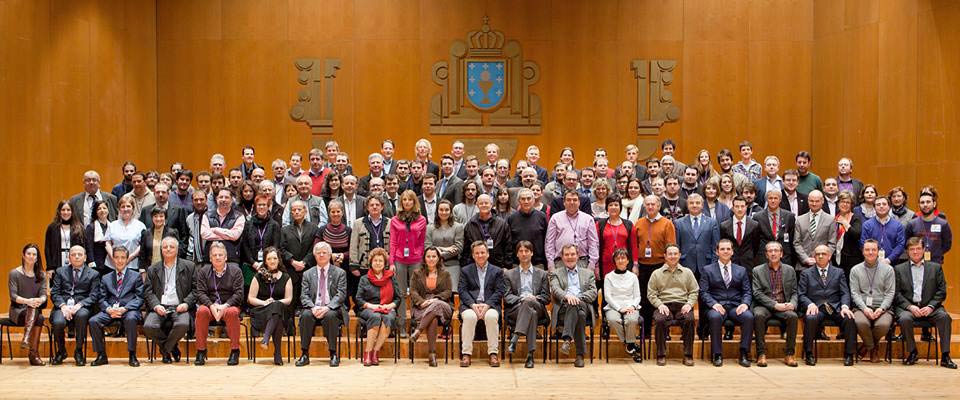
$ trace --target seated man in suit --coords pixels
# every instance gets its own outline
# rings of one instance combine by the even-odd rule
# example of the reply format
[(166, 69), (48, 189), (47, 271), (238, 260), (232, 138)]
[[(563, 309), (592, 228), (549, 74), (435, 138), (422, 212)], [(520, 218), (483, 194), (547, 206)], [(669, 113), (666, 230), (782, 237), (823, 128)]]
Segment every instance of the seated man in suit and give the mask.
[(707, 266), (702, 270), (699, 284), (700, 294), (705, 304), (709, 307), (708, 317), (711, 339), (711, 353), (714, 366), (723, 366), (722, 351), (721, 329), (725, 320), (729, 319), (741, 325), (741, 334), (739, 364), (745, 368), (751, 365), (749, 358), (750, 345), (754, 328), (754, 315), (749, 309), (752, 302), (752, 289), (747, 270), (742, 266), (736, 264), (732, 261), (733, 253), (733, 243), (727, 239), (720, 239), (717, 248), (718, 261)]
[(96, 295), (97, 302), (101, 311), (89, 320), (91, 334), (93, 341), (93, 347), (98, 356), (90, 365), (97, 366), (108, 364), (108, 359), (106, 353), (103, 327), (115, 320), (121, 320), (127, 337), (127, 344), (129, 356), (128, 364), (133, 367), (141, 366), (136, 356), (137, 344), (137, 329), (141, 314), (140, 309), (143, 303), (143, 283), (138, 272), (126, 269), (129, 253), (125, 247), (119, 246), (113, 248), (113, 258), (115, 266), (115, 271), (103, 276)]
[(537, 327), (539, 322), (545, 318), (547, 314), (546, 305), (550, 303), (548, 274), (542, 269), (533, 267), (532, 260), (535, 248), (531, 242), (524, 240), (517, 243), (516, 248), (516, 253), (519, 260), (518, 268), (514, 268), (504, 273), (508, 285), (504, 299), (507, 308), (506, 313), (507, 323), (514, 326), (508, 348), (508, 353), (515, 353), (520, 336), (526, 337), (527, 355), (524, 368), (534, 368), (533, 358), (536, 348)]
[[(720, 233), (719, 224), (713, 218), (703, 214), (703, 198), (697, 192), (687, 196), (686, 203), (689, 214), (675, 221), (676, 239), (681, 251), (680, 263), (694, 272), (695, 278), (700, 279), (700, 269), (716, 261), (716, 255), (714, 251), (720, 239)], [(702, 338), (705, 334), (707, 307), (701, 303), (699, 309), (699, 316), (697, 330), (698, 335)]]
[(180, 359), (180, 352), (177, 344), (186, 334), (190, 325), (190, 310), (195, 308), (196, 303), (193, 288), (195, 265), (191, 262), (178, 256), (178, 243), (175, 237), (165, 237), (161, 243), (162, 260), (147, 269), (147, 279), (145, 283), (144, 298), (149, 312), (144, 322), (144, 333), (159, 343), (163, 364), (169, 364)]
[(487, 339), (487, 348), (489, 356), (489, 366), (494, 367), (499, 367), (498, 349), (499, 317), (501, 310), (501, 301), (505, 292), (505, 285), (502, 269), (495, 265), (488, 263), (489, 253), (485, 242), (478, 240), (471, 243), (470, 247), (474, 263), (462, 268), (458, 284), (458, 291), (461, 301), (460, 306), (462, 355), (460, 367), (470, 367), (473, 348), (473, 339), (478, 321), (482, 319), (484, 323)]
[(814, 250), (816, 261), (813, 268), (808, 268), (799, 274), (798, 292), (801, 310), (805, 310), (804, 331), (803, 339), (806, 364), (811, 366), (816, 364), (813, 352), (814, 339), (820, 331), (820, 327), (824, 319), (832, 319), (841, 329), (845, 338), (844, 361), (844, 366), (852, 366), (854, 362), (853, 355), (856, 348), (856, 329), (853, 313), (850, 309), (850, 296), (847, 282), (843, 272), (840, 268), (830, 265), (830, 260), (834, 251), (828, 246), (824, 244), (817, 246)]
[(96, 302), (95, 295), (100, 284), (99, 273), (85, 263), (86, 255), (84, 247), (79, 245), (73, 245), (68, 252), (69, 265), (60, 267), (56, 269), (51, 287), (51, 297), (53, 301), (53, 309), (50, 315), (53, 334), (56, 342), (57, 353), (52, 360), (52, 365), (61, 365), (66, 358), (65, 335), (65, 328), (67, 324), (72, 322), (76, 333), (74, 358), (77, 366), (82, 366), (86, 364), (84, 352), (88, 321), (91, 316), (92, 309)]
[(657, 311), (653, 314), (657, 347), (657, 366), (666, 366), (666, 337), (669, 326), (679, 322), (682, 329), (683, 353), (683, 364), (687, 366), (694, 366), (693, 353), (694, 318), (692, 310), (697, 301), (699, 286), (691, 270), (680, 265), (680, 248), (675, 244), (667, 244), (665, 251), (665, 264), (652, 272), (647, 287), (647, 296), (653, 307)]
[[(753, 219), (758, 223), (759, 229), (759, 243), (764, 244), (774, 241), (781, 243), (782, 251), (782, 257), (779, 262), (787, 265), (794, 266), (796, 261), (794, 254), (794, 249), (791, 237), (794, 233), (796, 221), (796, 217), (789, 211), (781, 208), (782, 192), (771, 191), (766, 193), (766, 210), (753, 214)], [(757, 262), (769, 262), (765, 257), (766, 251), (758, 252)]]
[(319, 320), (323, 328), (330, 356), (329, 367), (339, 367), (340, 360), (337, 351), (337, 340), (340, 334), (340, 326), (348, 322), (348, 305), (346, 283), (346, 271), (330, 263), (332, 251), (331, 246), (325, 242), (318, 242), (313, 247), (313, 254), (317, 265), (303, 273), (301, 296), (302, 309), (300, 317), (301, 355), (295, 365), (299, 367), (310, 364), (309, 351), (316, 324)]
[(793, 238), (793, 244), (796, 255), (796, 267), (798, 274), (818, 263), (813, 254), (817, 246), (827, 245), (832, 255), (836, 248), (837, 234), (837, 225), (834, 221), (833, 216), (823, 210), (824, 196), (819, 190), (813, 190), (808, 195), (808, 202), (809, 212), (797, 217)]
[(593, 305), (596, 301), (598, 295), (593, 272), (589, 268), (586, 260), (579, 260), (577, 245), (570, 243), (563, 246), (561, 250), (562, 268), (556, 268), (550, 275), (550, 287), (552, 299), (558, 306), (554, 308), (551, 318), (552, 331), (556, 331), (557, 325), (562, 318), (563, 325), (560, 337), (563, 342), (560, 349), (560, 353), (567, 354), (572, 342), (576, 344), (576, 355), (574, 366), (581, 369), (584, 365), (583, 357), (586, 350), (585, 328), (588, 323), (592, 324), (595, 319)]
[(907, 365), (916, 364), (918, 357), (913, 331), (914, 321), (928, 321), (935, 324), (939, 333), (942, 352), (940, 366), (956, 370), (957, 364), (950, 358), (951, 329), (952, 319), (943, 307), (946, 296), (947, 287), (942, 268), (939, 264), (924, 260), (925, 247), (921, 238), (914, 237), (907, 240), (908, 261), (897, 265), (895, 269), (896, 279), (896, 304), (898, 320), (906, 343), (907, 356), (903, 363)]
[(762, 367), (767, 367), (765, 337), (768, 319), (774, 318), (786, 324), (786, 337), (784, 362), (787, 366), (794, 367), (798, 365), (794, 357), (795, 351), (798, 316), (796, 312), (798, 306), (797, 279), (794, 267), (782, 263), (783, 246), (780, 242), (772, 241), (766, 244), (765, 251), (767, 262), (756, 267), (752, 272), (753, 313), (755, 318), (755, 329), (757, 356), (757, 366)]
[(756, 264), (757, 254), (760, 244), (760, 232), (758, 223), (747, 215), (747, 202), (745, 198), (738, 196), (733, 201), (733, 217), (720, 225), (720, 235), (721, 239), (726, 239), (730, 241), (733, 247), (732, 262), (745, 268), (751, 270)]
[(207, 357), (207, 338), (210, 321), (223, 321), (226, 326), (227, 333), (231, 343), (231, 351), (228, 358), (227, 364), (232, 366), (239, 364), (240, 344), (240, 322), (239, 318), (240, 308), (245, 300), (242, 271), (236, 265), (227, 263), (227, 250), (225, 245), (219, 241), (210, 242), (208, 253), (212, 264), (203, 266), (196, 272), (195, 281), (195, 293), (198, 306), (196, 314), (196, 333), (197, 353), (194, 365), (205, 365)]

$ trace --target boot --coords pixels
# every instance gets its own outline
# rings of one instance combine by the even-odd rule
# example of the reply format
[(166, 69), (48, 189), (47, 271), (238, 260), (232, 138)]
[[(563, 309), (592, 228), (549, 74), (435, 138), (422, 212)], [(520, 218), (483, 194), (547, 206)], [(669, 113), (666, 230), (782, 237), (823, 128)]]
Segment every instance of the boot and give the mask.
[(427, 364), (431, 367), (436, 367), (438, 366), (435, 352), (430, 352), (429, 355), (429, 364)]
[(43, 361), (38, 352), (41, 329), (35, 327), (30, 331), (29, 342), (29, 364), (33, 366), (41, 366), (45, 365), (44, 361)]
[[(20, 344), (20, 348), (23, 349), (30, 347), (32, 334), (34, 330), (38, 331), (41, 329), (34, 329), (34, 325), (36, 317), (37, 310), (32, 308), (28, 308), (27, 314), (25, 315), (24, 332), (23, 338)], [(34, 349), (37, 347), (33, 347)]]
[(371, 352), (371, 365), (378, 366), (379, 366), (379, 350), (375, 350)]
[(368, 367), (372, 365), (371, 358), (371, 353), (373, 352), (364, 351), (363, 354), (362, 358), (362, 362), (364, 367)]

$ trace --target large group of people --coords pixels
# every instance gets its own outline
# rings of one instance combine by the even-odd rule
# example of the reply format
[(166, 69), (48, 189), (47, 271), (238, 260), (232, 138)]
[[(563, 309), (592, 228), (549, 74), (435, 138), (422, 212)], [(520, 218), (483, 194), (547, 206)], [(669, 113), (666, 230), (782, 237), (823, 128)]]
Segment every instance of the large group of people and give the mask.
[[(23, 248), (21, 264), (9, 273), (10, 318), (25, 328), (22, 346), (29, 349), (29, 364), (44, 365), (37, 350), (45, 305), (52, 302), (51, 325), (56, 349), (52, 364), (65, 362), (67, 330), (75, 335), (74, 363), (85, 366), (84, 344), (89, 332), (96, 355), (94, 366), (108, 363), (104, 331), (113, 325), (126, 335), (130, 366), (137, 366), (137, 326), (158, 345), (164, 364), (180, 360), (179, 343), (193, 326), (197, 345), (196, 366), (207, 363), (208, 335), (221, 326), (231, 342), (227, 365), (239, 364), (242, 315), (249, 315), (250, 331), (266, 349), (273, 340), (274, 364), (282, 365), (280, 339), (299, 328), (301, 354), (295, 366), (309, 365), (312, 338), (319, 324), (327, 341), (330, 367), (340, 365), (337, 342), (352, 313), (365, 340), (361, 358), (364, 366), (378, 365), (381, 348), (393, 334), (414, 342), (426, 336), (430, 366), (436, 366), (436, 342), (458, 319), (462, 368), (472, 365), (475, 335), (484, 327), (488, 365), (498, 367), (502, 334), (509, 353), (524, 352), (525, 366), (532, 369), (538, 334), (560, 340), (559, 353), (575, 355), (574, 366), (583, 368), (588, 327), (606, 324), (635, 361), (642, 361), (642, 339), (655, 336), (657, 365), (665, 365), (671, 326), (680, 326), (684, 365), (693, 365), (693, 337), (709, 338), (711, 364), (723, 366), (723, 344), (740, 327), (738, 365), (767, 366), (765, 337), (769, 320), (779, 321), (784, 330), (785, 365), (816, 364), (815, 343), (826, 325), (838, 326), (844, 341), (844, 365), (859, 359), (879, 362), (879, 342), (898, 326), (906, 348), (905, 365), (918, 362), (913, 325), (934, 326), (941, 342), (940, 366), (957, 368), (950, 356), (951, 318), (944, 308), (947, 289), (941, 264), (952, 243), (951, 227), (937, 205), (939, 193), (932, 185), (920, 189), (916, 211), (909, 208), (908, 193), (899, 186), (884, 192), (855, 178), (851, 159), (839, 159), (836, 175), (822, 179), (811, 171), (812, 154), (802, 151), (795, 155), (796, 168), (783, 171), (776, 155), (754, 161), (752, 144), (740, 142), (738, 163), (727, 148), (716, 152), (716, 167), (705, 148), (689, 165), (676, 160), (676, 143), (663, 141), (661, 157), (639, 160), (637, 146), (627, 145), (623, 162), (612, 164), (605, 149), (596, 149), (590, 162), (577, 164), (572, 148), (564, 148), (554, 165), (540, 166), (540, 148), (531, 145), (513, 171), (495, 143), (486, 145), (483, 158), (465, 154), (463, 142), (456, 141), (449, 152), (436, 159), (429, 140), (417, 140), (412, 160), (396, 159), (392, 140), (367, 157), (368, 174), (361, 175), (335, 141), (310, 151), (306, 168), (299, 153), (260, 166), (250, 145), (242, 148), (240, 165), (227, 171), (224, 155), (212, 155), (208, 169), (195, 174), (177, 162), (165, 173), (139, 171), (132, 161), (122, 165), (123, 180), (106, 193), (95, 170), (83, 174), (83, 192), (58, 203), (42, 247), (30, 243)], [(798, 326), (803, 322), (801, 355), (795, 355)]]

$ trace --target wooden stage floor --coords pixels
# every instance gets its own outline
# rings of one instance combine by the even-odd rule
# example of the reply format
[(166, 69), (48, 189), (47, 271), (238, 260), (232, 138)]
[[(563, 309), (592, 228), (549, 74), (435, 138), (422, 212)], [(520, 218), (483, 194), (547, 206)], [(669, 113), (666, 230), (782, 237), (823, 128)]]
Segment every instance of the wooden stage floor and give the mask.
[(788, 368), (775, 359), (768, 368), (741, 368), (730, 359), (723, 368), (716, 368), (699, 359), (695, 367), (685, 367), (673, 359), (663, 368), (648, 360), (641, 365), (621, 360), (587, 365), (584, 369), (573, 368), (571, 364), (537, 364), (535, 369), (523, 369), (522, 363), (506, 364), (498, 369), (476, 362), (472, 368), (460, 368), (453, 363), (430, 369), (421, 359), (414, 366), (402, 360), (396, 365), (390, 360), (377, 367), (364, 367), (356, 360), (345, 360), (339, 369), (326, 367), (325, 359), (315, 358), (312, 365), (300, 368), (289, 365), (274, 367), (266, 360), (253, 364), (243, 359), (237, 367), (227, 367), (224, 359), (215, 359), (203, 367), (143, 363), (139, 369), (126, 366), (125, 359), (116, 358), (111, 365), (98, 367), (65, 365), (54, 367), (27, 367), (25, 359), (7, 360), (0, 368), (0, 399), (29, 399), (234, 398), (280, 399), (284, 398), (439, 399), (469, 398), (473, 399), (578, 398), (605, 399), (666, 398), (700, 399), (715, 398), (831, 398), (909, 399), (954, 398), (960, 397), (960, 372), (937, 367), (931, 362), (908, 367), (897, 364), (859, 364), (853, 367), (843, 367), (838, 359), (822, 359), (816, 367)]

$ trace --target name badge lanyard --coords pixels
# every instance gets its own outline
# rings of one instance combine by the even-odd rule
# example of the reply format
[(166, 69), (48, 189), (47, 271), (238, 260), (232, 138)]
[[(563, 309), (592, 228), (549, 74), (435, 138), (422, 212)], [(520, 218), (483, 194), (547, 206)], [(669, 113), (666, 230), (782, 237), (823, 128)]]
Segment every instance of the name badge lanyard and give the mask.
[(220, 304), (221, 302), (220, 294), (218, 288), (218, 284), (219, 278), (216, 277), (216, 273), (215, 271), (211, 271), (211, 277), (212, 285), (213, 285), (216, 298), (216, 300), (215, 304)]
[(267, 228), (266, 223), (262, 229), (258, 229), (259, 243), (259, 249), (257, 255), (257, 259), (258, 263), (263, 261), (263, 257), (264, 239), (265, 232)]

